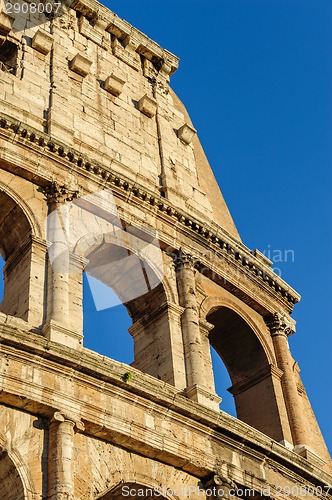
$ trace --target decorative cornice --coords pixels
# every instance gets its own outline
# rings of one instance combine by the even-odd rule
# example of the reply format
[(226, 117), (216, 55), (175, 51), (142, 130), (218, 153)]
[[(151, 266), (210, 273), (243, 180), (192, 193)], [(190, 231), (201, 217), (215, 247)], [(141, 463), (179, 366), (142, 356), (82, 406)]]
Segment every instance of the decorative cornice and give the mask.
[[(75, 378), (75, 383), (96, 390), (124, 401), (137, 403), (156, 415), (156, 421), (166, 413), (176, 425), (186, 425), (207, 438), (212, 438), (213, 443), (224, 443), (237, 453), (241, 448), (247, 457), (252, 457), (256, 464), (260, 464), (264, 456), (268, 455), (268, 466), (278, 468), (284, 476), (298, 479), (305, 478), (305, 483), (322, 484), (331, 484), (331, 476), (321, 469), (250, 426), (224, 412), (217, 413), (212, 410), (187, 399), (175, 387), (120, 362), (108, 358), (84, 348), (77, 356), (77, 350), (54, 342), (49, 342), (43, 337), (26, 330), (28, 326), (23, 320), (12, 318), (0, 313), (0, 346), (3, 357), (13, 356), (13, 348), (15, 360), (24, 365), (28, 362), (37, 369), (44, 367), (50, 373), (62, 375), (68, 373)], [(44, 418), (50, 418), (60, 407), (54, 406), (56, 399), (51, 388), (47, 388), (42, 394), (40, 390), (30, 391), (28, 400), (24, 383), (18, 386), (16, 380), (9, 379), (14, 385), (17, 397), (15, 404), (26, 411), (28, 402), (30, 412), (38, 405), (38, 415)], [(84, 422), (86, 434), (100, 438), (113, 439), (119, 431), (112, 416), (105, 421), (101, 431), (99, 410), (88, 401), (79, 401), (79, 415), (75, 410), (74, 414)], [(72, 395), (65, 395), (59, 387), (59, 393), (62, 397), (61, 402), (61, 413), (72, 415), (74, 401)], [(174, 454), (164, 456), (172, 460), (171, 465), (179, 456), (179, 449), (174, 440), (172, 447)], [(123, 381), (123, 374), (128, 368), (134, 374), (130, 386)], [(13, 404), (12, 394), (3, 390), (1, 394), (3, 403)], [(141, 439), (137, 445), (134, 439), (130, 439), (129, 449), (135, 452), (142, 448)], [(232, 466), (232, 470), (239, 473), (233, 478), (242, 477), (243, 467)], [(135, 422), (128, 420), (128, 429), (132, 430), (131, 436), (135, 436)], [(216, 465), (216, 474), (222, 472), (214, 461), (208, 462)], [(197, 477), (201, 477), (201, 462), (199, 466)], [(5, 382), (9, 376), (4, 370), (3, 375)], [(105, 416), (105, 408), (101, 403), (100, 409)], [(126, 414), (121, 416), (127, 426)], [(22, 390), (17, 393), (17, 386)], [(139, 432), (138, 439), (143, 436)]]
[[(50, 136), (16, 120), (0, 112), (0, 135), (12, 135), (9, 141), (20, 143), (24, 146), (31, 144), (43, 154), (53, 155), (66, 165), (76, 165), (79, 170), (86, 171), (100, 179), (104, 185), (115, 186), (117, 191), (123, 194), (127, 200), (130, 193), (142, 205), (146, 204), (154, 207), (161, 215), (163, 214), (170, 218), (192, 234), (195, 233), (206, 241), (210, 248), (229, 258), (235, 266), (241, 268), (245, 273), (274, 290), (278, 295), (290, 308), (300, 300), (300, 295), (288, 285), (246, 247), (241, 243), (235, 240), (224, 230), (220, 227), (216, 228), (212, 227), (213, 223), (207, 224), (187, 214), (179, 208), (175, 207), (167, 200), (156, 193), (150, 191), (136, 182), (126, 179), (123, 175), (113, 172), (108, 168), (94, 160), (90, 160), (87, 156), (61, 143)], [(200, 261), (195, 259), (195, 266), (199, 268)]]
[(89, 25), (89, 29), (87, 31), (87, 23), (81, 22), (81, 30), (87, 36), (100, 45), (105, 46), (105, 36), (108, 32), (112, 35), (117, 43), (113, 49), (116, 56), (123, 59), (129, 64), (133, 64), (133, 60), (130, 56), (135, 53), (139, 61), (139, 55), (142, 55), (152, 63), (156, 70), (167, 75), (173, 74), (178, 67), (179, 58), (170, 52), (164, 49), (150, 38), (121, 18), (104, 6), (94, 0), (74, 0), (70, 3), (70, 7), (78, 13), (86, 18), (93, 26)]

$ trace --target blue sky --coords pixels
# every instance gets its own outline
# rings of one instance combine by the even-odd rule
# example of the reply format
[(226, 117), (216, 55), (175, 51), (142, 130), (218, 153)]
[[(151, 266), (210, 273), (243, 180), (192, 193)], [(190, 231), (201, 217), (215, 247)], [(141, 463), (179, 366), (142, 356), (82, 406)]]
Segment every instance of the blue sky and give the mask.
[[(331, 409), (331, 338), (330, 295), (332, 233), (331, 229), (332, 95), (332, 0), (209, 0), (204, 3), (194, 0), (159, 2), (155, 0), (111, 0), (104, 3), (112, 10), (181, 58), (179, 70), (172, 76), (171, 85), (186, 105), (244, 243), (251, 249), (257, 248), (278, 260), (275, 265), (282, 277), (302, 295), (302, 301), (295, 308), (293, 317), (297, 320), (297, 334), (290, 339), (293, 356), (299, 363), (304, 384), (328, 445), (332, 449)], [(130, 362), (132, 358), (132, 342), (126, 330), (131, 323), (123, 306), (96, 313), (88, 286), (85, 281), (85, 345), (118, 360)], [(224, 399), (222, 408), (233, 413), (231, 397), (225, 390), (230, 384), (221, 363), (215, 362), (215, 375), (218, 392)]]
[[(181, 58), (180, 66), (170, 83), (187, 107), (244, 243), (251, 249), (256, 248), (283, 261), (274, 263), (281, 275), (303, 296), (293, 315), (297, 322), (297, 333), (290, 340), (293, 356), (299, 363), (303, 380), (328, 445), (332, 449), (331, 409), (331, 331), (329, 282), (331, 278), (331, 260), (329, 255), (332, 244), (331, 216), (332, 158), (332, 4), (330, 0), (209, 0), (203, 3), (197, 0), (158, 2), (154, 0), (109, 0), (105, 5)], [(219, 392), (224, 398), (226, 411), (233, 411), (224, 388), (229, 386), (223, 371), (216, 369), (216, 380)]]

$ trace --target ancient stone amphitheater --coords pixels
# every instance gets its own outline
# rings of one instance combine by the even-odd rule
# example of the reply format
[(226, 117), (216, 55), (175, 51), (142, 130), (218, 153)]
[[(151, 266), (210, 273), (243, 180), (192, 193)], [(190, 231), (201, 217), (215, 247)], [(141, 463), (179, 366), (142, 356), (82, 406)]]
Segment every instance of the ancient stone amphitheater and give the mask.
[[(290, 315), (300, 296), (271, 270), (271, 262), (258, 251), (251, 251), (242, 243), (185, 108), (170, 87), (170, 79), (179, 62), (176, 57), (94, 0), (74, 0), (60, 15), (39, 20), (31, 14), (23, 35), (19, 21), (2, 9), (0, 21), (0, 248), (4, 261), (5, 290), (0, 315), (1, 372), (0, 441), (0, 500), (65, 499), (80, 500), (160, 497), (174, 500), (208, 498), (300, 498), (304, 496), (327, 497), (332, 479), (330, 458), (288, 346), (287, 337), (296, 329)], [(113, 289), (125, 304), (132, 320), (130, 332), (134, 340), (135, 360), (131, 367), (84, 348), (82, 321), (82, 275), (84, 270)], [(219, 353), (230, 375), (238, 419), (219, 410), (210, 356), (210, 344)]]

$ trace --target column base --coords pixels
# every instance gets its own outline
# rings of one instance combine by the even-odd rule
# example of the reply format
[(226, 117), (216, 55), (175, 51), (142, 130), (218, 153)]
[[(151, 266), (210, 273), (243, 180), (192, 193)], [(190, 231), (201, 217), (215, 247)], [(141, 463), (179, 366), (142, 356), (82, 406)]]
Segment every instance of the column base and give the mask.
[(193, 385), (185, 390), (186, 395), (190, 400), (195, 401), (215, 411), (220, 411), (219, 404), (222, 400), (220, 397), (204, 388), (197, 385)]
[(83, 337), (82, 335), (59, 324), (53, 320), (51, 320), (44, 325), (42, 332), (45, 338), (53, 342), (56, 342), (65, 346), (76, 349), (82, 346), (82, 341)]

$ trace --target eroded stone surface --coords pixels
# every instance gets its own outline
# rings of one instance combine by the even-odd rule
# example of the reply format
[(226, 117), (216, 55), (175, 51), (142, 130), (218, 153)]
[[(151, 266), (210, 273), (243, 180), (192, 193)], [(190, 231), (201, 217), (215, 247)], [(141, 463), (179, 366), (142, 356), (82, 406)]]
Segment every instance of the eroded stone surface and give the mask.
[[(226, 498), (231, 488), (250, 488), (273, 499), (287, 485), (299, 498), (303, 487), (332, 484), (330, 458), (286, 341), (296, 326), (289, 316), (300, 296), (271, 270), (270, 263), (258, 250), (251, 252), (241, 241), (185, 109), (170, 87), (170, 76), (177, 69), (178, 59), (94, 0), (78, 1), (61, 17), (40, 27), (28, 22), (25, 41), (1, 18), (11, 59), (0, 73), (0, 248), (6, 263), (4, 269), (5, 292), (0, 315), (0, 447), (1, 499), (14, 500), (42, 498), (76, 500), (121, 498), (121, 484), (133, 489), (162, 487), (163, 498), (202, 498), (202, 488), (223, 487)], [(93, 276), (112, 288), (124, 302), (132, 319), (130, 332), (134, 340), (135, 359), (131, 367), (84, 349), (82, 306), (82, 271), (88, 268)], [(216, 349), (229, 371), (239, 420), (219, 411), (211, 363), (210, 344)], [(60, 225), (45, 223), (52, 214), (62, 220)]]

